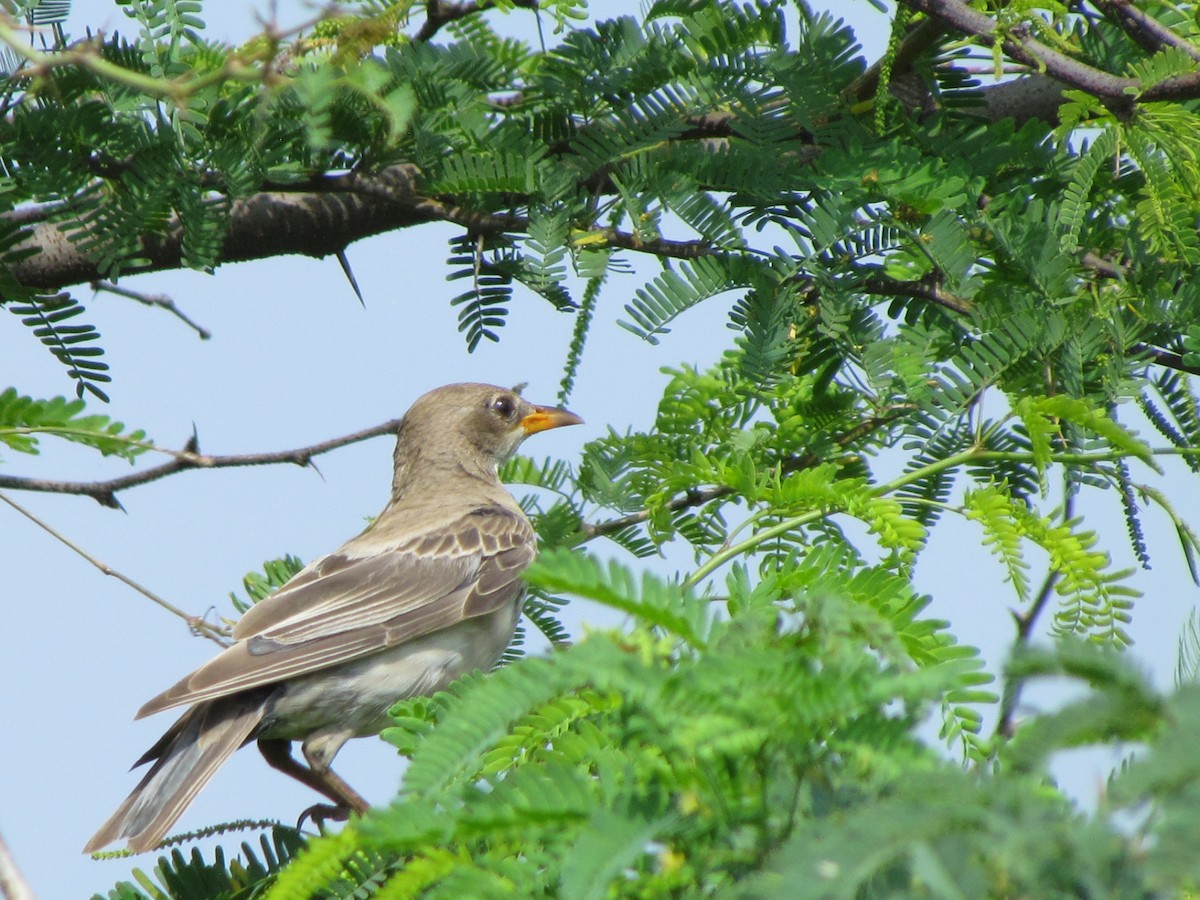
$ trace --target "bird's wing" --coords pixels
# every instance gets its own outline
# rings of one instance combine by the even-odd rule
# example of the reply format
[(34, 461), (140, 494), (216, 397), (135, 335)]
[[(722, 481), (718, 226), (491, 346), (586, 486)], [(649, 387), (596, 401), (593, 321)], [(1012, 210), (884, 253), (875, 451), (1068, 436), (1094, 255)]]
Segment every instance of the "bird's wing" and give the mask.
[(138, 718), (171, 707), (219, 697), (312, 672), (386, 649), (503, 607), (521, 594), (520, 572), (533, 560), (537, 543), (528, 522), (520, 514), (502, 507), (483, 507), (463, 517), (455, 527), (439, 531), (438, 535), (408, 538), (395, 547), (355, 556), (350, 554), (366, 545), (352, 541), (340, 551), (309, 566), (273, 595), (247, 611), (234, 631), (236, 643), (141, 708)]

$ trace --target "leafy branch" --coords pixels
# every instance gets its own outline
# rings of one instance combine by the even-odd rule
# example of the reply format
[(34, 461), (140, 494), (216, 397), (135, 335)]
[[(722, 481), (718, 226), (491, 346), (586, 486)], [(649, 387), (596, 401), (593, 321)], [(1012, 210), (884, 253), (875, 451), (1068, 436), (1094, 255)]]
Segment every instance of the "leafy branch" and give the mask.
[(1137, 102), (1145, 103), (1164, 100), (1182, 100), (1200, 98), (1200, 75), (1189, 77), (1174, 76), (1146, 86), (1138, 79), (1114, 75), (1079, 61), (1034, 38), (1026, 26), (1002, 28), (994, 19), (958, 0), (902, 0), (906, 6), (935, 18), (956, 31), (982, 39), (989, 43), (999, 43), (1010, 57), (1040, 72), (1046, 72), (1059, 80), (1099, 98), (1115, 109), (1130, 113)]

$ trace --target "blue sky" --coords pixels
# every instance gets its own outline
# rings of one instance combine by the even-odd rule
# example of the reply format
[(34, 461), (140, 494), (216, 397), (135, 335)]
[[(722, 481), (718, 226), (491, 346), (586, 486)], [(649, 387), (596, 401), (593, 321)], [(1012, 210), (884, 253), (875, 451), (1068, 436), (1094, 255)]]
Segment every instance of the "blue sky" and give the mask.
[[(110, 414), (141, 428), (163, 446), (180, 448), (196, 427), (202, 451), (221, 454), (293, 448), (394, 418), (425, 390), (452, 381), (530, 382), (525, 395), (537, 402), (553, 402), (573, 321), (530, 294), (517, 294), (501, 341), (467, 354), (448, 301), (459, 289), (445, 281), (449, 227), (425, 226), (360, 242), (348, 254), (367, 301), (361, 308), (335, 261), (294, 257), (224, 267), (214, 276), (182, 271), (127, 279), (130, 288), (167, 294), (214, 335), (207, 343), (167, 314), (106, 294), (87, 304), (113, 366)], [(210, 657), (216, 648), (115, 579), (106, 577), (4, 505), (0, 507), (3, 622), (0, 649), (0, 830), (34, 890), (43, 898), (90, 896), (155, 858), (95, 863), (78, 851), (138, 780), (127, 768), (173, 720), (169, 713), (134, 723), (140, 704)], [(192, 613), (229, 612), (227, 594), (264, 560), (289, 553), (308, 560), (335, 548), (381, 508), (390, 486), (391, 438), (380, 438), (320, 457), (317, 471), (281, 466), (185, 473), (123, 493), (124, 513), (105, 509), (85, 498), (22, 494), (10, 495), (100, 559)], [(724, 319), (733, 297), (706, 305), (685, 316), (657, 348), (614, 326), (639, 278), (615, 276), (604, 293), (571, 406), (588, 424), (538, 436), (524, 447), (531, 454), (577, 459), (582, 443), (608, 430), (648, 426), (665, 379), (660, 366), (713, 363), (731, 340)], [(975, 531), (964, 527), (941, 527), (917, 573), (917, 587), (937, 598), (937, 613), (953, 621), (961, 640), (981, 646), (994, 663), (1004, 659), (1011, 639), (1010, 592)], [(268, 768), (253, 750), (245, 750), (223, 768), (179, 822), (180, 831), (244, 817), (290, 820), (315, 800), (310, 791)], [(1150, 547), (1159, 549), (1154, 571), (1137, 576), (1146, 597), (1135, 612), (1136, 654), (1168, 685), (1179, 627), (1197, 597), (1167, 524), (1150, 515)], [(13, 319), (2, 336), (7, 383), (41, 395), (70, 392), (61, 368)], [(401, 763), (386, 745), (371, 739), (351, 742), (338, 758), (338, 770), (372, 801), (387, 801), (400, 781)], [(125, 463), (98, 464), (90, 453), (50, 443), (37, 460), (5, 452), (6, 472), (89, 480), (129, 471)], [(245, 4), (208, 4), (213, 36), (241, 39), (255, 27)], [(883, 18), (864, 0), (830, 5), (866, 29), (873, 59), (884, 39)], [(1063, 775), (1086, 800), (1116, 758), (1065, 764)], [(1085, 511), (1117, 552), (1127, 554), (1116, 498)], [(122, 26), (123, 16), (110, 3), (76, 3), (74, 26)], [(634, 3), (594, 2), (591, 13), (604, 16), (637, 8)], [(280, 4), (283, 23), (305, 19), (301, 3)], [(576, 606), (571, 624), (614, 620)]]

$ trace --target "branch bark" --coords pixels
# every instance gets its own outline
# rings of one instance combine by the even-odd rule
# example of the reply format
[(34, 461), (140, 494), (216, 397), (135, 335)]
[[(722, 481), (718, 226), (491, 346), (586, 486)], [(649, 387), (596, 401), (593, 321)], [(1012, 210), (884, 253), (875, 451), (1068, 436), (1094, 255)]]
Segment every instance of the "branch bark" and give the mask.
[[(412, 40), (419, 42), (426, 42), (432, 39), (444, 25), (491, 8), (495, 5), (493, 0), (462, 0), (462, 2), (447, 2), (447, 0), (428, 0), (426, 5), (427, 13), (426, 19)], [(537, 10), (538, 0), (512, 0), (512, 6), (528, 9)]]
[(1119, 26), (1140, 46), (1149, 53), (1156, 53), (1168, 47), (1174, 48), (1182, 51), (1196, 60), (1200, 62), (1200, 48), (1176, 34), (1146, 12), (1137, 8), (1130, 0), (1092, 0), (1092, 4), (1107, 18)]
[(181, 472), (196, 469), (206, 469), (287, 463), (307, 467), (314, 457), (347, 445), (385, 434), (395, 434), (402, 420), (394, 419), (353, 433), (296, 449), (272, 452), (213, 456), (198, 453), (194, 436), (185, 449), (175, 454), (169, 462), (121, 477), (104, 481), (90, 482), (62, 481), (0, 474), (0, 489), (7, 489), (89, 496), (108, 508), (121, 509), (117, 494), (121, 491)]
[(1139, 91), (1142, 85), (1134, 79), (1114, 75), (1076, 60), (1033, 38), (1027, 28), (1015, 28), (1002, 31), (992, 18), (957, 0), (902, 0), (908, 7), (937, 19), (954, 31), (994, 42), (999, 41), (1005, 53), (1011, 58), (1101, 99), (1115, 109), (1131, 111), (1133, 100), (1129, 91)]
[[(372, 175), (350, 174), (323, 176), (313, 180), (306, 191), (265, 191), (245, 200), (233, 201), (230, 217), (230, 228), (224, 242), (223, 262), (239, 262), (290, 254), (321, 257), (339, 252), (356, 240), (388, 231), (448, 218), (448, 208), (421, 195), (416, 189), (419, 172), (415, 166), (400, 163)], [(92, 260), (82, 253), (48, 211), (41, 220), (33, 221), (27, 211), (21, 214), (23, 222), (29, 223), (29, 235), (15, 248), (14, 259), (22, 250), (33, 251), (27, 258), (10, 264), (12, 273), (24, 284), (37, 289), (56, 290), (64, 286), (102, 280), (104, 275)], [(141, 250), (146, 263), (126, 268), (126, 274), (182, 268), (182, 232), (174, 227), (165, 238), (144, 237)]]
[[(1011, 58), (1072, 87), (1082, 90), (1100, 99), (1115, 113), (1129, 115), (1137, 102), (1194, 99), (1200, 95), (1200, 74), (1192, 73), (1172, 77), (1151, 85), (1144, 85), (1136, 79), (1113, 74), (1069, 56), (1036, 39), (1027, 25), (1003, 29), (990, 17), (959, 0), (902, 0), (906, 6), (938, 20), (954, 31), (992, 43), (999, 42), (1004, 52)], [(1196, 48), (1186, 49), (1186, 43), (1146, 15), (1135, 12), (1119, 20), (1119, 24), (1140, 42), (1155, 42), (1158, 48), (1166, 42), (1192, 53)], [(1130, 9), (1127, 2), (1116, 0), (1099, 7), (1111, 7), (1115, 18), (1119, 8)]]

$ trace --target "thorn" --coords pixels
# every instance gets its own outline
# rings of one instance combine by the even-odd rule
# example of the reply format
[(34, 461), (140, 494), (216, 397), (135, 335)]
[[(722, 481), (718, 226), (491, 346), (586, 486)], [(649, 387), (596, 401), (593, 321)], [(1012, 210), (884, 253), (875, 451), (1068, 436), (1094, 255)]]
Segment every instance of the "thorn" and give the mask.
[(107, 491), (102, 494), (97, 494), (93, 497), (104, 507), (121, 511), (126, 511), (113, 491)]
[(326, 480), (323, 474), (319, 468), (311, 458), (305, 465), (310, 468), (314, 470), (322, 480), (324, 483)]
[(195, 424), (193, 421), (193, 431), (191, 436), (187, 441), (184, 448), (184, 452), (195, 455), (199, 455), (199, 447), (198, 432)]
[(352, 270), (344, 249), (337, 251), (336, 257), (355, 294), (363, 308), (365, 309), (365, 301)]

